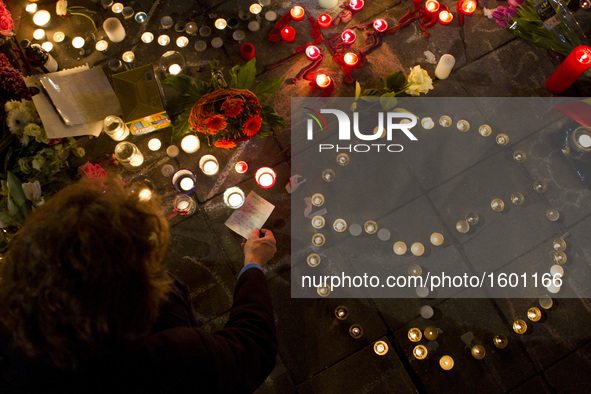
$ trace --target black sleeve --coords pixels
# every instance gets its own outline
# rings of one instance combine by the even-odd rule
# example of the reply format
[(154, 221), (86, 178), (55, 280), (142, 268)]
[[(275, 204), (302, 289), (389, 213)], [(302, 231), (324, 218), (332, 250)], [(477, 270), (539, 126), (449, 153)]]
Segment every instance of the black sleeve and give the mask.
[(262, 271), (256, 268), (245, 271), (240, 277), (236, 285), (233, 305), (230, 311), (229, 320), (224, 328), (213, 333), (197, 328), (181, 327), (163, 331), (145, 338), (134, 346), (133, 357), (127, 361), (122, 360), (125, 369), (134, 375), (138, 372), (144, 382), (153, 381), (155, 385), (165, 385), (169, 390), (174, 387), (195, 389), (199, 392), (232, 393), (248, 393), (254, 391), (265, 379), (274, 367), (277, 353), (277, 344), (271, 300), (265, 277)]

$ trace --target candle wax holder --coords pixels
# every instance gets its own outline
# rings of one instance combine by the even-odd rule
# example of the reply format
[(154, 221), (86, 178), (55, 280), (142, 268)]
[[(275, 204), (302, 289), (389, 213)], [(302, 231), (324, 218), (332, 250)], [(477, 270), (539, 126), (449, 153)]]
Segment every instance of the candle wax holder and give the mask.
[(450, 116), (444, 115), (442, 116), (441, 116), (439, 120), (439, 124), (443, 127), (450, 127), (452, 124), (452, 120)]
[(439, 11), (440, 5), (440, 3), (436, 0), (427, 0), (427, 1), (425, 4), (425, 9), (430, 13), (434, 14)]
[(420, 313), (421, 317), (425, 319), (429, 319), (433, 317), (434, 313), (434, 311), (432, 307), (428, 305), (423, 305), (420, 309)]
[(197, 205), (191, 196), (184, 194), (180, 194), (175, 197), (173, 204), (174, 209), (183, 215), (191, 215), (196, 212)]
[(105, 133), (115, 141), (121, 141), (128, 137), (130, 133), (128, 128), (125, 123), (122, 119), (116, 116), (106, 116), (103, 122), (103, 129)]
[(503, 349), (508, 345), (508, 340), (506, 336), (502, 334), (497, 334), (493, 339), (493, 343), (496, 348)]
[[(171, 51), (173, 50), (165, 52), (160, 58), (159, 61), (159, 67), (168, 75), (178, 75), (182, 71), (185, 66), (185, 60), (182, 54), (177, 51)], [(195, 135), (189, 134), (181, 141), (185, 141), (185, 138), (189, 137), (193, 138), (191, 144), (193, 148), (196, 144), (196, 150), (190, 149), (188, 142), (183, 145), (183, 142), (181, 142), (181, 147), (184, 151), (188, 153), (192, 153), (199, 149), (200, 144), (198, 139)], [(184, 148), (188, 148), (190, 152)], [(198, 141), (195, 143), (194, 141)]]
[(319, 215), (313, 217), (311, 222), (313, 227), (317, 229), (323, 228), (325, 225), (325, 221), (324, 217), (323, 217)]
[(234, 167), (236, 172), (240, 174), (241, 174), (245, 173), (248, 169), (248, 164), (244, 161), (240, 161), (236, 163)]
[(362, 0), (350, 0), (348, 6), (354, 11), (359, 11), (363, 8), (364, 4), (364, 1)]
[(153, 138), (148, 141), (148, 148), (152, 151), (157, 151), (161, 148), (162, 144), (160, 140), (157, 138)]
[(354, 67), (358, 62), (358, 57), (355, 53), (351, 52), (348, 52), (343, 56), (343, 60), (346, 65), (350, 67)]
[(349, 330), (349, 334), (355, 339), (357, 339), (361, 338), (363, 334), (363, 330), (361, 326), (357, 324), (353, 324), (355, 325), (350, 326)]
[(303, 8), (300, 6), (294, 6), (290, 11), (291, 18), (295, 21), (300, 21), (304, 19), (305, 13), (304, 8)]
[(465, 220), (459, 220), (456, 224), (456, 228), (458, 232), (465, 234), (466, 233), (470, 230), (470, 224)]
[(384, 32), (387, 30), (388, 26), (387, 20), (379, 18), (374, 21), (373, 26), (374, 30), (378, 32)]
[(285, 27), (281, 30), (281, 36), (283, 41), (287, 43), (293, 42), (295, 39), (295, 29), (289, 26)]
[(158, 37), (157, 41), (159, 45), (164, 46), (168, 45), (170, 42), (170, 38), (168, 35), (164, 34)]
[(114, 153), (117, 160), (122, 165), (129, 170), (136, 170), (140, 167), (144, 160), (144, 156), (139, 150), (137, 146), (130, 142), (124, 141), (118, 143), (115, 147)]
[(141, 11), (136, 13), (134, 18), (136, 22), (141, 23), (146, 22), (147, 18), (147, 14), (144, 12)]
[(408, 332), (408, 337), (411, 342), (419, 342), (422, 338), (422, 333), (420, 329), (416, 328), (411, 328)]
[(558, 210), (554, 209), (548, 209), (546, 212), (546, 216), (549, 221), (556, 222), (560, 218), (560, 214)]
[(550, 268), (550, 274), (551, 274), (553, 278), (557, 278), (558, 279), (564, 276), (564, 268), (560, 265), (552, 265)]
[(336, 219), (333, 224), (333, 229), (337, 232), (344, 232), (347, 228), (347, 223), (342, 219)]
[(553, 259), (554, 263), (561, 265), (565, 264), (567, 260), (567, 255), (562, 251), (557, 251), (553, 253)]
[(209, 155), (206, 155), (202, 156), (199, 162), (199, 167), (204, 174), (210, 176), (217, 174), (219, 170), (219, 164), (217, 159), (212, 155), (207, 154)]
[(437, 328), (433, 326), (430, 326), (424, 329), (424, 335), (426, 339), (431, 341), (436, 340), (438, 336), (438, 332)]
[(348, 45), (349, 45), (354, 43), (356, 39), (356, 34), (353, 30), (349, 29), (347, 29), (342, 32), (341, 36), (342, 42)]
[(440, 362), (439, 361), (440, 367), (444, 370), (450, 370), (452, 369), (454, 365), (454, 361), (453, 358), (447, 355), (441, 357)]
[(347, 319), (348, 315), (348, 309), (344, 306), (338, 306), (335, 310), (335, 315), (338, 320), (343, 320)]
[(411, 245), (411, 253), (416, 256), (421, 256), (424, 254), (425, 250), (425, 248), (423, 244), (419, 242), (416, 242)]
[(388, 349), (389, 351), (387, 343), (383, 341), (376, 341), (374, 344), (374, 352), (378, 355), (382, 356), (388, 353)]
[(128, 63), (132, 63), (135, 58), (135, 56), (134, 52), (130, 51), (125, 51), (122, 56), (122, 60)]
[(150, 43), (153, 41), (154, 37), (153, 33), (149, 32), (144, 32), (143, 34), (142, 32), (141, 38), (142, 42), (147, 43), (145, 44)]
[(226, 205), (227, 206), (233, 209), (237, 209), (241, 207), (245, 200), (245, 195), (243, 191), (238, 187), (234, 186), (229, 188), (224, 191), (223, 196), (223, 200)]
[(524, 202), (524, 197), (522, 193), (516, 192), (511, 194), (510, 199), (513, 204), (517, 206), (521, 206)]
[(439, 17), (438, 15), (439, 22), (443, 25), (447, 25), (451, 23), (453, 19), (454, 18), (452, 13), (446, 10), (443, 10), (439, 12)]
[(307, 256), (307, 264), (311, 267), (315, 267), (319, 265), (321, 261), (320, 255), (313, 253)]
[(408, 269), (408, 272), (410, 276), (421, 276), (422, 274), (422, 268), (420, 265), (416, 264), (411, 264)]
[(323, 195), (319, 193), (314, 193), (316, 194), (312, 195), (311, 200), (312, 205), (319, 207), (323, 205), (324, 201), (324, 197)]
[(318, 18), (318, 23), (321, 28), (329, 28), (332, 24), (332, 17), (328, 14), (321, 14)]
[(324, 89), (328, 88), (332, 82), (332, 80), (328, 75), (321, 73), (316, 76), (316, 84), (319, 88)]
[(188, 194), (192, 193), (196, 188), (196, 177), (194, 173), (190, 170), (186, 169), (182, 169), (173, 174), (172, 180), (172, 184), (175, 190), (181, 193)]
[(275, 184), (276, 180), (276, 173), (272, 168), (268, 167), (260, 167), (255, 173), (255, 180), (258, 185), (262, 188), (266, 189), (271, 188)]
[(472, 0), (464, 0), (461, 4), (461, 12), (465, 15), (472, 15), (476, 11), (477, 5), (476, 1)]
[(551, 308), (553, 305), (553, 301), (551, 297), (547, 295), (540, 297), (538, 301), (541, 307), (547, 310)]
[(305, 51), (306, 57), (310, 60), (315, 60), (319, 58), (321, 54), (321, 53), (320, 49), (317, 46), (311, 45), (307, 47)]
[(444, 237), (443, 234), (436, 232), (435, 232), (431, 234), (430, 238), (430, 242), (435, 246), (440, 246), (442, 245), (444, 241)]
[(378, 231), (378, 227), (377, 222), (369, 220), (371, 221), (367, 221), (364, 225), (364, 230), (369, 234), (373, 234), (377, 232)]
[(428, 351), (426, 347), (422, 345), (418, 345), (414, 347), (413, 351), (413, 355), (416, 359), (421, 360), (425, 359), (427, 357), (428, 353)]
[(401, 241), (398, 241), (394, 243), (393, 248), (394, 253), (398, 255), (404, 255), (407, 251), (407, 247), (405, 243)]
[(478, 131), (481, 136), (486, 137), (490, 136), (492, 133), (492, 129), (489, 125), (485, 124), (484, 124), (479, 127)]

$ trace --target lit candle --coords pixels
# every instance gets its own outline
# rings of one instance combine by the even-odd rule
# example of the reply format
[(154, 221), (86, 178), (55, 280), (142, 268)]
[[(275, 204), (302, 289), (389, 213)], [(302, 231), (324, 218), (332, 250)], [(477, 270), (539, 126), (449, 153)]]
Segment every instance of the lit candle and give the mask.
[(349, 162), (350, 158), (349, 157), (346, 153), (341, 153), (337, 156), (336, 160), (338, 164), (342, 166), (346, 166)]
[(437, 12), (438, 11), (440, 7), (440, 3), (436, 0), (427, 0), (427, 2), (425, 4), (425, 8), (428, 12), (433, 14)]
[(376, 222), (372, 220), (368, 220), (364, 225), (364, 230), (369, 234), (373, 234), (377, 232), (378, 228), (378, 226)]
[(332, 22), (332, 17), (328, 14), (321, 14), (318, 18), (318, 24), (319, 24), (321, 28), (328, 28), (331, 26)]
[(65, 35), (63, 32), (59, 31), (55, 33), (54, 32), (52, 39), (53, 37), (53, 41), (57, 43), (61, 42), (65, 39)]
[(511, 202), (515, 205), (518, 206), (522, 205), (524, 202), (524, 197), (522, 193), (516, 192), (514, 193), (512, 193), (510, 197)]
[(316, 76), (316, 84), (319, 88), (324, 89), (328, 87), (332, 82), (332, 80), (328, 75), (321, 73)]
[(422, 345), (417, 345), (413, 350), (413, 354), (416, 359), (421, 360), (425, 359), (427, 357), (428, 353), (428, 351), (426, 347)]
[(421, 126), (425, 129), (432, 129), (434, 126), (435, 125), (433, 119), (430, 117), (425, 117), (421, 119)]
[(432, 341), (436, 340), (438, 336), (438, 332), (437, 328), (433, 326), (428, 326), (430, 327), (425, 328), (424, 333), (425, 338), (428, 340)]
[(498, 334), (493, 338), (493, 342), (494, 346), (500, 349), (502, 349), (506, 347), (508, 343), (508, 340), (506, 336), (502, 334)]
[(401, 241), (397, 241), (399, 242), (394, 243), (393, 248), (394, 253), (398, 255), (404, 255), (406, 252), (407, 251), (407, 247), (405, 243)]
[(453, 14), (450, 12), (446, 10), (441, 10), (443, 11), (439, 12), (439, 22), (443, 25), (447, 25), (451, 23), (453, 19)]
[(34, 14), (33, 19), (33, 23), (38, 26), (42, 27), (48, 24), (51, 18), (51, 14), (46, 10), (39, 10)]
[(38, 7), (37, 4), (33, 3), (29, 3), (25, 8), (25, 11), (31, 14), (34, 14), (37, 10)]
[(195, 152), (200, 149), (200, 142), (197, 136), (193, 134), (187, 134), (181, 141), (181, 147), (183, 151), (190, 154)]
[(173, 25), (173, 19), (169, 16), (165, 16), (161, 18), (161, 25), (163, 29), (168, 29), (172, 27)]
[(219, 168), (219, 165), (217, 159), (212, 155), (207, 154), (209, 155), (206, 155), (202, 156), (199, 162), (199, 166), (202, 171), (205, 175), (210, 175), (208, 176), (214, 175), (218, 172)]
[(85, 41), (83, 37), (77, 36), (78, 37), (74, 37), (72, 41), (72, 45), (73, 47), (78, 49), (83, 47), (85, 43)]
[(319, 48), (313, 45), (311, 45), (307, 47), (305, 51), (306, 55), (309, 60), (314, 60), (318, 59), (321, 53)]
[(501, 146), (506, 146), (509, 142), (509, 138), (506, 134), (502, 133), (501, 133), (497, 135), (495, 139), (497, 144)]
[(187, 46), (188, 42), (189, 44), (189, 40), (187, 37), (183, 36), (179, 36), (176, 41), (176, 45), (180, 48)]
[(159, 45), (164, 46), (168, 45), (170, 42), (170, 38), (169, 36), (164, 34), (165, 35), (160, 35), (157, 40)]
[(188, 195), (184, 194), (180, 194), (175, 197), (173, 204), (174, 209), (180, 213), (184, 215), (189, 215), (194, 213), (196, 209), (196, 204), (192, 197)]
[(317, 215), (312, 218), (312, 226), (317, 229), (323, 228), (325, 224), (325, 219), (321, 216)]
[(323, 195), (319, 193), (314, 193), (316, 194), (312, 195), (311, 200), (312, 205), (316, 206), (318, 207), (323, 205), (324, 201), (324, 197)]
[(340, 219), (336, 219), (333, 224), (333, 229), (338, 232), (343, 232), (345, 231), (347, 227), (347, 222), (346, 224), (345, 220), (338, 218)]
[(591, 47), (582, 45), (576, 47), (560, 65), (549, 77), (546, 82), (546, 87), (549, 92), (553, 94), (560, 94), (567, 90), (591, 65)]
[(304, 9), (300, 6), (294, 6), (290, 11), (291, 18), (296, 21), (300, 21), (304, 19), (305, 13)]
[(322, 246), (325, 242), (325, 238), (323, 234), (317, 233), (312, 238), (312, 244), (316, 246)]
[(419, 242), (416, 242), (411, 245), (411, 253), (416, 256), (421, 256), (424, 254), (425, 250), (424, 246), (423, 244)]
[(262, 6), (258, 3), (254, 3), (249, 7), (249, 11), (254, 15), (258, 15), (262, 10)]
[(468, 15), (472, 15), (475, 11), (477, 7), (477, 4), (475, 0), (464, 0), (461, 4), (461, 10), (463, 14)]
[(293, 42), (295, 38), (295, 29), (289, 26), (285, 27), (281, 30), (281, 36), (283, 40), (284, 41), (290, 43), (288, 42)]
[(237, 173), (242, 174), (246, 172), (248, 168), (248, 167), (247, 163), (243, 161), (240, 161), (236, 163), (234, 168)]
[(344, 306), (338, 306), (335, 310), (335, 315), (338, 320), (345, 320), (348, 316), (348, 309)]
[(103, 124), (103, 129), (105, 133), (115, 141), (121, 141), (128, 137), (129, 133), (130, 133), (128, 128), (125, 124), (122, 119), (116, 116), (111, 115), (104, 118)]
[(122, 3), (114, 3), (111, 8), (112, 12), (115, 13), (121, 13), (124, 7)]
[(374, 30), (375, 30), (378, 32), (383, 32), (387, 30), (388, 26), (388, 24), (386, 20), (379, 18), (374, 21), (373, 26)]
[(468, 232), (470, 228), (470, 224), (465, 220), (459, 220), (456, 224), (456, 228), (458, 232), (462, 233), (466, 233)]
[(443, 234), (436, 232), (435, 232), (431, 234), (430, 239), (431, 243), (435, 246), (440, 246), (442, 245), (444, 241), (444, 237)]
[(190, 193), (195, 190), (196, 184), (196, 179), (195, 175), (191, 170), (185, 169), (181, 169), (174, 174), (172, 178), (172, 184), (175, 189), (180, 192)]
[(470, 124), (468, 121), (464, 120), (459, 120), (456, 125), (458, 130), (461, 132), (467, 132), (470, 128)]
[(455, 64), (455, 58), (450, 54), (444, 54), (440, 59), (435, 70), (435, 76), (439, 79), (447, 79), (450, 74)]
[(410, 276), (415, 276), (413, 277), (420, 276), (421, 276), (422, 272), (422, 268), (420, 265), (416, 264), (411, 264), (408, 269), (408, 272)]
[(157, 151), (161, 148), (162, 144), (160, 140), (157, 138), (153, 138), (148, 141), (148, 148), (152, 151)]
[(554, 250), (559, 251), (564, 251), (566, 248), (566, 243), (563, 238), (558, 238), (554, 240), (552, 246)]
[(36, 40), (40, 40), (44, 38), (45, 36), (45, 30), (41, 29), (35, 29), (33, 33), (33, 38)]
[(182, 68), (179, 64), (173, 63), (175, 64), (171, 64), (168, 69), (168, 73), (172, 75), (176, 75), (180, 73), (182, 69)]
[(489, 125), (485, 124), (484, 124), (479, 127), (478, 131), (481, 136), (486, 137), (490, 136), (492, 132), (492, 129)]
[(132, 7), (128, 6), (127, 6), (122, 9), (122, 12), (121, 12), (124, 18), (124, 19), (128, 19), (132, 17), (134, 15), (134, 11)]
[(185, 26), (185, 32), (190, 35), (195, 35), (198, 29), (198, 25), (194, 22), (190, 21), (192, 22), (187, 22)]
[(234, 186), (227, 189), (226, 190), (223, 195), (223, 200), (226, 205), (231, 208), (234, 209), (240, 208), (243, 205), (245, 198), (244, 192), (238, 187)]
[(504, 209), (504, 204), (503, 200), (499, 199), (500, 198), (496, 198), (492, 200), (490, 205), (494, 212), (502, 212)]
[(364, 4), (364, 1), (362, 0), (350, 0), (349, 3), (349, 7), (354, 11), (359, 11), (363, 8)]
[(348, 52), (344, 55), (343, 60), (347, 66), (351, 67), (355, 66), (358, 62), (358, 56), (354, 53), (352, 52)]
[(388, 346), (386, 342), (382, 341), (378, 341), (374, 343), (374, 352), (378, 355), (382, 356), (388, 353)]
[(215, 20), (214, 25), (216, 29), (221, 30), (225, 29), (227, 26), (227, 21), (223, 18), (219, 18)]
[(276, 173), (272, 168), (268, 167), (260, 167), (255, 173), (255, 180), (258, 185), (262, 188), (266, 189), (271, 188), (275, 184), (276, 180)]
[(480, 360), (484, 358), (486, 353), (485, 349), (483, 346), (479, 345), (475, 345), (471, 350), (472, 357), (478, 360)]
[(108, 42), (105, 40), (100, 40), (96, 42), (95, 47), (96, 50), (102, 52), (106, 51), (108, 47)]
[(513, 329), (516, 333), (520, 334), (524, 334), (527, 330), (527, 326), (526, 322), (520, 319), (516, 320), (515, 320), (513, 324)]
[(321, 260), (320, 256), (317, 254), (313, 253), (307, 256), (307, 262), (310, 267), (315, 267), (319, 265)]
[(114, 153), (117, 160), (121, 164), (128, 169), (132, 170), (136, 170), (144, 161), (144, 157), (135, 144), (125, 141), (123, 141), (118, 143), (115, 147)]
[(103, 28), (109, 39), (110, 40), (115, 43), (120, 42), (125, 38), (126, 34), (125, 30), (118, 18), (115, 17), (111, 17), (106, 19), (103, 23)]
[(135, 18), (136, 22), (141, 23), (145, 22), (147, 19), (147, 14), (144, 12), (138, 12), (137, 14), (136, 12)]
[(152, 191), (148, 188), (142, 188), (138, 193), (138, 199), (141, 201), (148, 201), (151, 199), (152, 195)]
[(411, 342), (419, 342), (422, 338), (422, 333), (420, 329), (416, 328), (411, 328), (408, 332), (408, 337)]
[(356, 35), (354, 31), (350, 29), (347, 29), (343, 31), (341, 35), (342, 40), (344, 43), (349, 45), (355, 42), (356, 38)]
[(562, 251), (555, 251), (553, 255), (553, 261), (557, 264), (562, 264), (566, 263), (567, 259), (567, 258), (566, 254)]
[(50, 52), (53, 50), (53, 44), (51, 42), (47, 41), (43, 43), (42, 44), (41, 46), (45, 51)]
[(135, 58), (135, 55), (133, 51), (125, 51), (122, 56), (122, 60), (128, 63), (132, 62)]
[(141, 36), (141, 40), (145, 43), (149, 43), (153, 41), (154, 37), (153, 33), (149, 32), (143, 32)]
[(453, 358), (447, 355), (444, 356), (440, 358), (440, 367), (444, 370), (450, 370), (452, 369), (454, 365), (454, 361)]
[[(527, 315), (528, 319), (532, 321), (532, 322), (536, 322), (540, 320), (542, 316), (540, 309), (536, 307), (533, 307), (528, 310)], [(561, 268), (563, 267), (559, 266), (557, 266)]]
[(349, 329), (349, 332), (351, 336), (355, 339), (356, 339), (360, 338), (363, 334), (363, 330), (361, 326), (357, 324), (353, 324)]

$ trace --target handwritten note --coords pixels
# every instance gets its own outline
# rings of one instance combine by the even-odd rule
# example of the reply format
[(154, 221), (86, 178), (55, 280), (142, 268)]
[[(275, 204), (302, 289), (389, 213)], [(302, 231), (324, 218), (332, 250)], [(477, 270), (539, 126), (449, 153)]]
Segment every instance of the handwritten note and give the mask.
[(231, 215), (225, 223), (225, 225), (233, 231), (246, 238), (250, 235), (255, 228), (262, 228), (264, 224), (272, 212), (275, 206), (264, 199), (254, 192), (252, 190), (247, 196), (243, 205)]

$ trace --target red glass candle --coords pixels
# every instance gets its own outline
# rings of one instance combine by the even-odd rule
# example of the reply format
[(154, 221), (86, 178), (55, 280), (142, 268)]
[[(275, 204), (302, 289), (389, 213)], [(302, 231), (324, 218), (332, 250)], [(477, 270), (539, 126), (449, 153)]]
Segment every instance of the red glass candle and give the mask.
[(379, 32), (384, 32), (388, 27), (388, 23), (383, 19), (376, 19), (373, 24), (374, 29)]
[(321, 53), (319, 48), (313, 45), (311, 45), (307, 47), (305, 51), (306, 55), (309, 60), (317, 60)]
[(355, 66), (358, 62), (358, 57), (355, 53), (351, 52), (349, 52), (344, 55), (343, 60), (345, 63), (347, 65), (351, 67)]
[(450, 12), (446, 10), (442, 10), (439, 14), (439, 21), (442, 25), (446, 25), (450, 24), (453, 19), (453, 14)]
[(248, 169), (248, 167), (247, 163), (243, 161), (240, 161), (235, 164), (235, 171), (240, 174), (241, 174), (245, 173)]
[(295, 7), (291, 8), (290, 12), (292, 19), (296, 21), (300, 21), (303, 20), (305, 13), (304, 9), (300, 6), (293, 6)]
[(356, 35), (354, 31), (350, 29), (347, 29), (342, 32), (341, 37), (344, 43), (346, 44), (350, 44), (354, 43), (356, 39)]
[(260, 167), (255, 173), (255, 180), (258, 185), (262, 188), (266, 189), (271, 188), (275, 184), (276, 178), (276, 173), (272, 168), (268, 167)]
[(359, 11), (363, 8), (364, 4), (364, 1), (362, 0), (350, 0), (349, 5), (350, 8), (354, 11)]
[(332, 19), (330, 15), (328, 14), (321, 14), (318, 18), (318, 24), (319, 24), (321, 28), (328, 28), (330, 27), (332, 23)]
[(549, 77), (546, 82), (546, 87), (549, 92), (553, 94), (560, 94), (567, 90), (591, 65), (591, 47), (581, 45), (575, 48), (569, 55)]
[(476, 10), (477, 6), (477, 2), (474, 0), (464, 0), (461, 4), (461, 10), (464, 15), (472, 15)]
[(250, 60), (255, 57), (255, 49), (253, 45), (254, 44), (248, 43), (243, 43), (240, 48), (241, 56), (242, 56), (244, 60)]
[(436, 0), (427, 0), (427, 1), (425, 4), (425, 8), (428, 12), (433, 13), (439, 12), (438, 11), (440, 7), (440, 3)]
[(294, 41), (295, 37), (295, 31), (293, 27), (287, 26), (281, 30), (281, 36), (284, 42), (290, 42)]
[(331, 83), (332, 81), (330, 77), (328, 75), (324, 74), (321, 73), (316, 76), (316, 83), (319, 88), (324, 89), (328, 87)]

